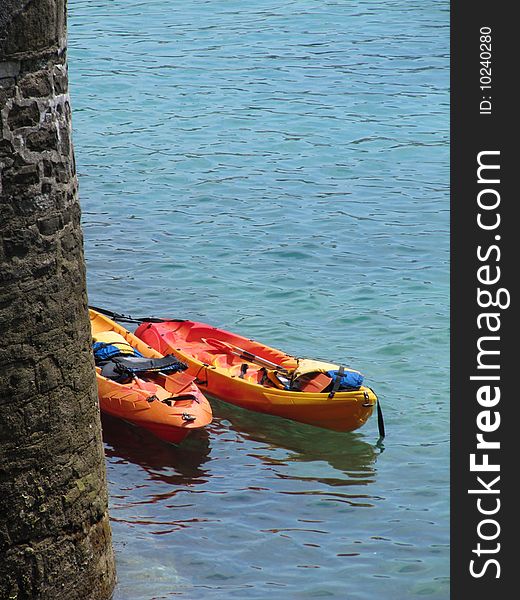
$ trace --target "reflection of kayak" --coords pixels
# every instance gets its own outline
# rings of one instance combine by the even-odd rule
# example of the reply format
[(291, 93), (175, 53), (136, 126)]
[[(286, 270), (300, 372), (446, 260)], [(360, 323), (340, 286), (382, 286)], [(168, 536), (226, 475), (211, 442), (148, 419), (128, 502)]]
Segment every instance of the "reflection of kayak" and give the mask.
[(203, 427), (211, 422), (212, 418), (211, 408), (207, 400), (194, 383), (194, 378), (188, 374), (181, 371), (186, 367), (172, 357), (164, 357), (115, 322), (93, 310), (90, 310), (91, 327), (94, 344), (99, 402), (102, 411), (148, 430), (162, 440), (175, 444), (179, 443), (193, 430)]
[(163, 354), (172, 354), (188, 365), (188, 373), (196, 378), (197, 385), (211, 395), (230, 403), (252, 410), (270, 414), (337, 431), (352, 431), (362, 426), (371, 415), (377, 402), (377, 397), (371, 389), (362, 385), (362, 377), (358, 372), (328, 363), (297, 358), (257, 342), (205, 324), (191, 321), (162, 321), (156, 322), (144, 322), (136, 330), (135, 335)]
[[(313, 462), (320, 461), (328, 464), (339, 473), (333, 475), (353, 485), (362, 485), (373, 482), (376, 472), (374, 463), (380, 452), (377, 447), (364, 441), (364, 435), (358, 432), (346, 433), (327, 430), (263, 414), (256, 414), (220, 400), (213, 400), (214, 418), (210, 429), (218, 436), (230, 430), (236, 433), (242, 441), (256, 442), (255, 456), (267, 464), (272, 463), (286, 464), (296, 462)], [(291, 479), (320, 480), (319, 473), (327, 477), (332, 475), (329, 471), (318, 470), (296, 469), (284, 475), (284, 478)], [(274, 448), (286, 451), (279, 454), (270, 452)]]
[(121, 459), (139, 466), (154, 480), (166, 483), (176, 492), (179, 486), (206, 482), (204, 465), (209, 460), (210, 448), (208, 428), (203, 428), (193, 433), (179, 445), (165, 444), (150, 432), (140, 427), (130, 427), (120, 419), (102, 413), (101, 417), (103, 440), (105, 444), (105, 455), (112, 464), (119, 463)]

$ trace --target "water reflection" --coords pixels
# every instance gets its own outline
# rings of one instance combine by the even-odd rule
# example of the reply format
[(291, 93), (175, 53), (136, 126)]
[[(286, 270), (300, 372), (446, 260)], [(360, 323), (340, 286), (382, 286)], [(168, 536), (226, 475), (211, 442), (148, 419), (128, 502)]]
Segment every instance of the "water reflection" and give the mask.
[[(315, 469), (316, 474), (302, 475), (295, 475), (278, 472), (277, 476), (286, 479), (299, 479), (303, 481), (318, 481), (332, 486), (355, 485), (364, 485), (374, 482), (377, 473), (375, 465), (381, 450), (376, 444), (372, 445), (364, 441), (361, 433), (338, 433), (280, 418), (248, 411), (212, 398), (215, 417), (210, 429), (212, 433), (223, 437), (225, 430), (235, 432), (241, 441), (256, 442), (262, 446), (250, 446), (249, 456), (259, 459), (266, 465), (277, 467), (287, 466), (293, 463), (327, 463), (336, 472), (327, 477), (318, 477), (317, 473), (324, 469)], [(287, 451), (280, 456), (276, 449)]]
[[(275, 478), (289, 482), (314, 482), (331, 489), (330, 495), (334, 496), (337, 489), (346, 486), (365, 486), (374, 482), (377, 474), (376, 462), (381, 450), (377, 445), (366, 443), (360, 433), (337, 433), (279, 418), (247, 411), (212, 398), (215, 416), (213, 423), (207, 428), (192, 435), (178, 447), (163, 443), (147, 432), (102, 414), (103, 436), (105, 444), (105, 454), (109, 465), (132, 463), (142, 468), (148, 474), (147, 481), (168, 484), (168, 492), (164, 493), (164, 488), (145, 501), (152, 502), (166, 499), (175, 494), (177, 489), (207, 483), (211, 478), (220, 476), (211, 461), (218, 461), (231, 456), (240, 463), (250, 459), (272, 472)], [(212, 446), (218, 449), (212, 458)], [(364, 497), (359, 494), (347, 497)], [(251, 491), (256, 486), (247, 486)], [(298, 492), (280, 492), (289, 494)]]
[[(241, 409), (212, 399), (215, 417), (211, 425), (187, 439), (180, 447), (173, 447), (158, 440), (146, 432), (104, 415), (102, 421), (111, 493), (111, 520), (115, 538), (120, 540), (115, 552), (123, 556), (127, 546), (160, 568), (160, 587), (184, 587), (189, 597), (197, 597), (197, 589), (216, 590), (224, 578), (239, 589), (253, 581), (259, 586), (292, 581), (293, 570), (316, 568), (329, 574), (344, 567), (344, 558), (361, 556), (364, 542), (363, 520), (354, 516), (372, 510), (381, 498), (373, 493), (377, 472), (376, 465), (379, 452), (376, 446), (365, 442), (362, 435), (331, 432), (306, 425)], [(274, 568), (273, 556), (286, 556), (292, 566), (282, 575)], [(135, 578), (139, 564), (124, 562), (118, 566), (129, 578)], [(126, 591), (120, 588), (116, 598), (124, 600)], [(198, 570), (203, 564), (208, 572), (202, 576)], [(173, 552), (171, 548), (183, 548), (183, 553)]]
[(207, 482), (207, 470), (201, 467), (210, 460), (210, 445), (208, 432), (204, 430), (195, 432), (178, 447), (164, 443), (145, 430), (132, 426), (112, 417), (102, 414), (103, 439), (105, 443), (105, 455), (109, 464), (121, 464), (125, 462), (132, 463), (139, 466), (147, 472), (151, 481), (161, 481), (170, 485), (185, 485), (197, 483), (201, 484)]

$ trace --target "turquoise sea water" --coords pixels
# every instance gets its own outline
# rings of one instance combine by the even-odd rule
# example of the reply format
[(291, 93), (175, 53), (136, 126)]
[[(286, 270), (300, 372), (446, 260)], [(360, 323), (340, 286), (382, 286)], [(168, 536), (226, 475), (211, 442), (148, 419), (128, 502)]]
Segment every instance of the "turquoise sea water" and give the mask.
[(119, 579), (115, 600), (240, 598), (447, 599), (449, 592), (448, 169), (449, 2), (445, 1), (278, 1), (69, 0), (69, 61), (74, 129), (91, 303), (127, 313), (194, 318), (256, 338), (295, 354), (322, 358), (359, 368), (380, 396), (389, 434), (380, 448), (375, 417), (356, 433), (338, 434), (214, 403), (214, 423), (177, 450), (112, 419), (104, 419), (111, 516)]

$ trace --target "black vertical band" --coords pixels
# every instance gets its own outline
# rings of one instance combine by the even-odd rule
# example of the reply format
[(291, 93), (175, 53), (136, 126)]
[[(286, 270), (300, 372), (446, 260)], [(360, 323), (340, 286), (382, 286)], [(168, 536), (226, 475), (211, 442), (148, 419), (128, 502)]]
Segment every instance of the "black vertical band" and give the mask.
[(518, 131), (518, 118), (512, 109), (517, 87), (517, 42), (519, 35), (510, 2), (451, 2), (451, 377), (451, 597), (476, 600), (505, 598), (515, 594), (514, 576), (517, 551), (514, 539), (519, 524), (512, 517), (511, 507), (517, 505), (512, 489), (516, 478), (514, 424), (519, 399), (512, 389), (514, 342), (519, 333), (515, 315), (516, 299), (511, 288), (518, 272), (517, 261), (520, 253), (514, 239), (519, 236), (515, 221), (519, 196), (512, 183), (520, 169), (513, 165), (519, 153), (511, 144), (514, 130)]

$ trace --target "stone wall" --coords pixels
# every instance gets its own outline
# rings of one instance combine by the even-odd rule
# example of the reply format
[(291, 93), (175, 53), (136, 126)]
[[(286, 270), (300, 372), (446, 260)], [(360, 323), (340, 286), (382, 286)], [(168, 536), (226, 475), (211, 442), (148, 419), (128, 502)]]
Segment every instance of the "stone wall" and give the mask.
[(104, 600), (111, 597), (115, 577), (107, 504), (105, 470), (88, 315), (83, 250), (77, 183), (71, 137), (71, 110), (68, 92), (65, 38), (65, 4), (63, 0), (3, 0), (0, 12), (0, 557), (0, 599)]

